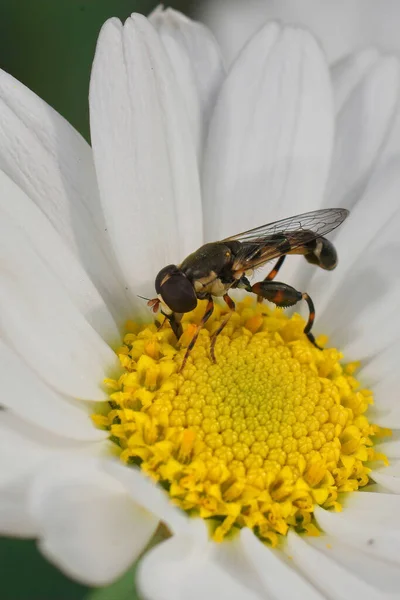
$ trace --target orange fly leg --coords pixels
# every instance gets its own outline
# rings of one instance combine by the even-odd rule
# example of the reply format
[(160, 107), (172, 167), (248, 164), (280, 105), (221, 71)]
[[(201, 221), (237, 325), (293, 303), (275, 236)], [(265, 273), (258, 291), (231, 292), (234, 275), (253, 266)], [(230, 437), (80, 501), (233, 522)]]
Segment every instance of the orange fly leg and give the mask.
[(230, 310), (224, 319), (221, 324), (211, 337), (211, 341), (210, 352), (213, 362), (216, 362), (215, 353), (215, 346), (218, 335), (220, 334), (227, 324), (231, 316), (235, 309), (235, 303), (232, 299), (228, 294), (224, 294), (223, 298)]
[(306, 301), (309, 309), (309, 316), (308, 321), (305, 327), (304, 332), (312, 344), (319, 349), (322, 350), (322, 348), (316, 343), (314, 335), (310, 332), (313, 325), (315, 318), (315, 309), (314, 304), (311, 298), (307, 293), (302, 293), (302, 299)]
[[(282, 255), (278, 260), (273, 268), (270, 272), (264, 279), (264, 281), (270, 281), (274, 280), (280, 269), (285, 261), (286, 255)], [(257, 302), (262, 302), (263, 298), (263, 296), (258, 294), (257, 298)]]
[(212, 299), (210, 295), (207, 305), (205, 313), (202, 318), (193, 337), (188, 346), (182, 363), (179, 372), (183, 372), (182, 371), (186, 363), (191, 351), (195, 344), (199, 335), (200, 331), (205, 324), (211, 316), (213, 312), (214, 308), (214, 304)]

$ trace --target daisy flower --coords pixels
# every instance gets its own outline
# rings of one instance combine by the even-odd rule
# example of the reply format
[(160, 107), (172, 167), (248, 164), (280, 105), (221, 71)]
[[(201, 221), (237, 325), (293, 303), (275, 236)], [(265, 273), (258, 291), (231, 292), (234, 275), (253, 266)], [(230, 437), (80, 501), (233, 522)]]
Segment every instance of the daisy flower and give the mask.
[[(123, 26), (116, 18), (105, 23), (98, 41), (90, 88), (91, 149), (73, 128), (36, 96), (4, 72), (0, 76), (1, 277), (0, 300), (2, 401), (1, 424), (0, 528), (4, 534), (37, 538), (40, 550), (66, 573), (91, 585), (106, 585), (141, 557), (138, 582), (142, 596), (151, 600), (216, 598), (281, 599), (397, 598), (400, 584), (400, 485), (397, 400), (400, 323), (396, 256), (400, 221), (397, 112), (399, 72), (398, 62), (371, 49), (349, 57), (329, 71), (319, 46), (308, 31), (269, 23), (255, 33), (226, 74), (217, 45), (206, 28), (173, 11), (156, 10), (149, 19), (133, 14)], [(344, 206), (353, 212), (335, 237), (341, 264), (334, 273), (325, 273), (292, 257), (281, 278), (312, 294), (317, 307), (316, 333), (324, 351), (314, 348), (303, 334), (304, 319), (258, 304), (250, 297), (238, 297), (236, 311), (216, 343), (216, 363), (209, 355), (210, 335), (217, 330), (227, 310), (219, 304), (201, 334), (182, 373), (178, 367), (204, 310), (203, 302), (183, 319), (184, 332), (178, 344), (168, 326), (156, 327), (141, 296), (154, 296), (154, 277), (163, 266), (178, 262), (203, 244), (270, 221), (326, 206)], [(160, 525), (165, 541), (144, 552)]]

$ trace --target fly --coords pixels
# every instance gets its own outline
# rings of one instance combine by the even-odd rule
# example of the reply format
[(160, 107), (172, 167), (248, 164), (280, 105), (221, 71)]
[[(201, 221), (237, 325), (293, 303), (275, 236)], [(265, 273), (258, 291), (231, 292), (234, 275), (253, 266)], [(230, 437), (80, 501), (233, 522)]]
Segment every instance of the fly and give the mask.
[[(215, 363), (215, 344), (218, 336), (227, 324), (232, 313), (235, 309), (235, 303), (229, 295), (230, 290), (240, 288), (256, 295), (260, 303), (264, 298), (279, 307), (286, 308), (294, 305), (303, 300), (307, 303), (309, 311), (308, 321), (303, 331), (313, 345), (319, 348), (311, 331), (315, 318), (315, 308), (310, 296), (285, 283), (274, 281), (288, 254), (302, 254), (308, 262), (326, 270), (333, 270), (337, 265), (338, 260), (335, 248), (324, 236), (336, 228), (347, 218), (349, 211), (341, 208), (319, 210), (284, 219), (241, 233), (217, 242), (207, 243), (191, 254), (179, 265), (168, 265), (159, 272), (155, 281), (157, 297), (148, 301), (148, 305), (156, 313), (161, 305), (161, 312), (168, 320), (178, 341), (183, 332), (181, 323), (182, 315), (196, 308), (198, 300), (208, 300), (206, 310), (196, 331), (188, 346), (181, 368), (182, 370), (202, 328), (213, 313), (214, 305), (213, 297), (222, 297), (229, 308), (229, 312), (211, 337), (210, 354)], [(248, 278), (254, 269), (276, 259), (276, 263), (268, 275), (261, 281), (251, 284)]]

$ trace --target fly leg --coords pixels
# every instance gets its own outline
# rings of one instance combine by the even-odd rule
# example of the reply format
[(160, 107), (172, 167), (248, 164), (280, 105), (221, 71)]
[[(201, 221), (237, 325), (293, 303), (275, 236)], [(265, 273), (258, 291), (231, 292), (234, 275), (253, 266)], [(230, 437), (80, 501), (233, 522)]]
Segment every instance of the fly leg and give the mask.
[(186, 364), (188, 357), (196, 342), (199, 335), (200, 331), (205, 324), (211, 316), (213, 312), (214, 308), (214, 304), (211, 295), (208, 299), (206, 310), (200, 322), (194, 335), (187, 348), (183, 361), (179, 370), (180, 373)]
[[(286, 257), (286, 255), (282, 255), (278, 260), (273, 268), (270, 272), (264, 279), (263, 281), (271, 281), (275, 278), (283, 264)], [(263, 298), (263, 296), (258, 294), (257, 298), (257, 302), (262, 302)]]
[(312, 344), (317, 348), (321, 349), (317, 344), (311, 330), (313, 324), (315, 319), (315, 310), (313, 302), (309, 295), (298, 291), (291, 286), (280, 282), (274, 282), (265, 280), (255, 284), (251, 287), (251, 291), (261, 297), (275, 304), (276, 306), (284, 308), (292, 306), (302, 300), (306, 300), (309, 310), (309, 317), (306, 325), (304, 329), (304, 333)]
[(230, 311), (226, 316), (218, 328), (211, 337), (211, 341), (210, 352), (213, 362), (216, 362), (215, 355), (215, 346), (217, 339), (218, 335), (220, 334), (227, 324), (232, 314), (235, 309), (235, 304), (228, 294), (224, 294), (223, 298), (230, 310)]
[(155, 323), (155, 325), (158, 331), (162, 330), (166, 323), (168, 319), (165, 316), (164, 319), (162, 322), (156, 320)]

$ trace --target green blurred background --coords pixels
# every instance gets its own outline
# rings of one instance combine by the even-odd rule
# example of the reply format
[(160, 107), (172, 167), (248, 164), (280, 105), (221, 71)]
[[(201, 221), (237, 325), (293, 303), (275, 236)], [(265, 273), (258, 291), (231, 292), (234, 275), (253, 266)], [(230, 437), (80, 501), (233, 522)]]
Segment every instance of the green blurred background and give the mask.
[[(87, 97), (89, 74), (97, 37), (101, 25), (108, 17), (115, 16), (125, 20), (132, 12), (150, 13), (159, 3), (157, 1), (145, 0), (0, 0), (0, 66), (24, 83), (60, 112), (64, 116), (83, 134), (88, 138), (88, 120)], [(188, 0), (174, 0), (167, 4), (188, 14), (196, 2)]]
[[(10, 73), (38, 94), (63, 115), (88, 139), (89, 135), (87, 98), (90, 69), (98, 33), (102, 24), (108, 17), (115, 16), (124, 19), (132, 12), (148, 13), (159, 3), (145, 0), (0, 0), (0, 67)], [(110, 589), (92, 591), (69, 580), (42, 558), (36, 549), (35, 542), (12, 539), (0, 539), (1, 590), (0, 595), (1, 600), (135, 600), (132, 585), (133, 571), (125, 576)], [(190, 15), (195, 3), (188, 0), (178, 0), (167, 4)]]

